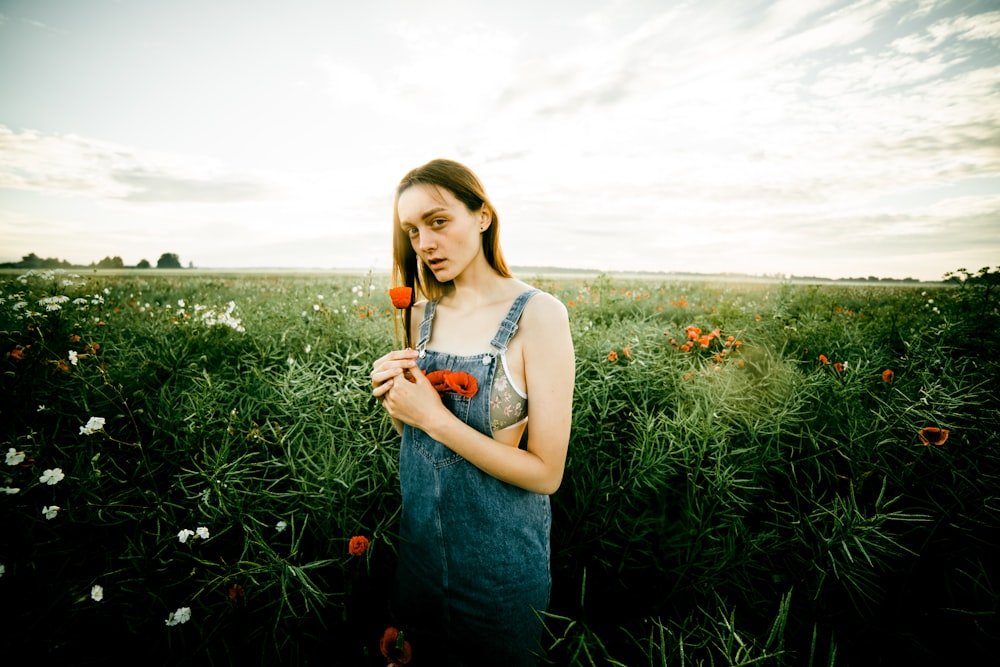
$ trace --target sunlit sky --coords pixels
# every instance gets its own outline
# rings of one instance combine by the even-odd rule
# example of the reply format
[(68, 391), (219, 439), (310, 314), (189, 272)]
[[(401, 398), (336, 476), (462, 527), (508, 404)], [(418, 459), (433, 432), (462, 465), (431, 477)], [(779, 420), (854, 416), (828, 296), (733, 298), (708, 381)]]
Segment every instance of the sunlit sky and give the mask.
[(510, 265), (683, 272), (941, 278), (946, 271), (1000, 264), (1000, 12), (995, 1), (905, 0), (566, 0), (558, 2), (219, 0), (0, 0), (0, 261), (16, 261), (29, 253), (87, 264), (114, 255), (131, 264), (176, 252), (184, 266), (387, 269), (390, 263), (392, 189), (409, 169), (438, 156), (459, 160), (478, 172), (499, 212), (505, 254)]

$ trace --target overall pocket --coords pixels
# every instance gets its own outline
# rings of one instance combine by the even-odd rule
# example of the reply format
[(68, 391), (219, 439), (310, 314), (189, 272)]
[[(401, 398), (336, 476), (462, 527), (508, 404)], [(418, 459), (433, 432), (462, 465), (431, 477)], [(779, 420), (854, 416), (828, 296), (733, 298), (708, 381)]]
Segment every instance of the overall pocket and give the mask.
[[(409, 429), (411, 445), (424, 458), (438, 468), (446, 467), (464, 459), (460, 456), (442, 444), (434, 440), (424, 433), (415, 429)], [(468, 423), (471, 399), (449, 391), (441, 394), (442, 403), (457, 417), (464, 422)]]

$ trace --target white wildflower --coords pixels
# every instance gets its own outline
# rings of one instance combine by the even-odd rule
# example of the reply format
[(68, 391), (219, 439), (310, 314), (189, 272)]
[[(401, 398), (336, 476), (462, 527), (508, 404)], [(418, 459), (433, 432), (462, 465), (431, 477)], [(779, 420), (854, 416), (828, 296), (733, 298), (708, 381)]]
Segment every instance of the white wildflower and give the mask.
[(17, 451), (15, 448), (11, 447), (6, 454), (6, 464), (10, 466), (18, 465), (24, 461), (25, 457), (24, 452)]
[(10, 487), (0, 487), (0, 493), (3, 493), (7, 495), (12, 495), (16, 494), (20, 492), (20, 488)]
[(39, 479), (40, 483), (51, 485), (54, 485), (65, 478), (65, 475), (59, 467), (52, 469), (46, 469)]
[(58, 506), (52, 505), (54, 506), (47, 506), (43, 507), (42, 512), (46, 519), (50, 520), (54, 519), (61, 508)]
[(275, 526), (276, 531), (279, 533), (283, 532), (287, 527), (287, 522), (283, 520), (279, 520)]
[(202, 526), (196, 529), (196, 534), (199, 538), (207, 540), (210, 536), (208, 528)]
[(103, 587), (95, 584), (91, 590), (91, 598), (95, 601), (99, 602), (103, 600)]
[(182, 607), (173, 612), (170, 613), (166, 622), (167, 627), (185, 623), (191, 619), (191, 611), (189, 607)]
[(187, 529), (183, 529), (178, 532), (177, 536), (180, 543), (186, 543), (188, 538), (195, 534), (193, 530)]
[(85, 426), (80, 427), (80, 435), (90, 435), (96, 432), (104, 430), (105, 418), (99, 417), (91, 417)]
[[(201, 315), (201, 320), (209, 326), (213, 326), (218, 325), (227, 326), (239, 332), (245, 332), (245, 328), (241, 325), (241, 320), (233, 315), (236, 305), (234, 301), (230, 301), (227, 305), (226, 310), (220, 313), (216, 313), (215, 309), (210, 309)], [(196, 305), (194, 310), (198, 312), (200, 306)]]
[(75, 366), (78, 365), (78, 357), (77, 352), (73, 350), (69, 350), (68, 354), (68, 358), (71, 364)]

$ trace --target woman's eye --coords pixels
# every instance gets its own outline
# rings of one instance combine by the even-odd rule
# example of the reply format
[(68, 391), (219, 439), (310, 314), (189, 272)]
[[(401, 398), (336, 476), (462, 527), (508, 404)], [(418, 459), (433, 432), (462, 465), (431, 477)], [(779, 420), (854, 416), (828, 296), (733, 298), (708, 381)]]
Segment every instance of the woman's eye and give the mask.
[(418, 235), (419, 233), (417, 229), (412, 227), (406, 229), (405, 232), (409, 237), (414, 237)]

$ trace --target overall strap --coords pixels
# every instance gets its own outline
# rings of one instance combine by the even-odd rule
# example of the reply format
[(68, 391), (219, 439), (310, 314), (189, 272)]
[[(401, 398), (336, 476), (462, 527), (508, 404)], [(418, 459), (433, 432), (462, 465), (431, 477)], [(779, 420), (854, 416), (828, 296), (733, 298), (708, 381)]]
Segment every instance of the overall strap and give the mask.
[(522, 293), (516, 298), (508, 312), (506, 317), (500, 325), (496, 334), (491, 342), (492, 346), (501, 352), (505, 352), (509, 341), (518, 329), (518, 321), (527, 302), (534, 294), (538, 293), (538, 289), (531, 289)]
[(419, 327), (419, 339), (416, 350), (422, 354), (428, 343), (431, 336), (432, 328), (432, 321), (436, 310), (437, 300), (427, 301), (424, 311), (424, 315)]

